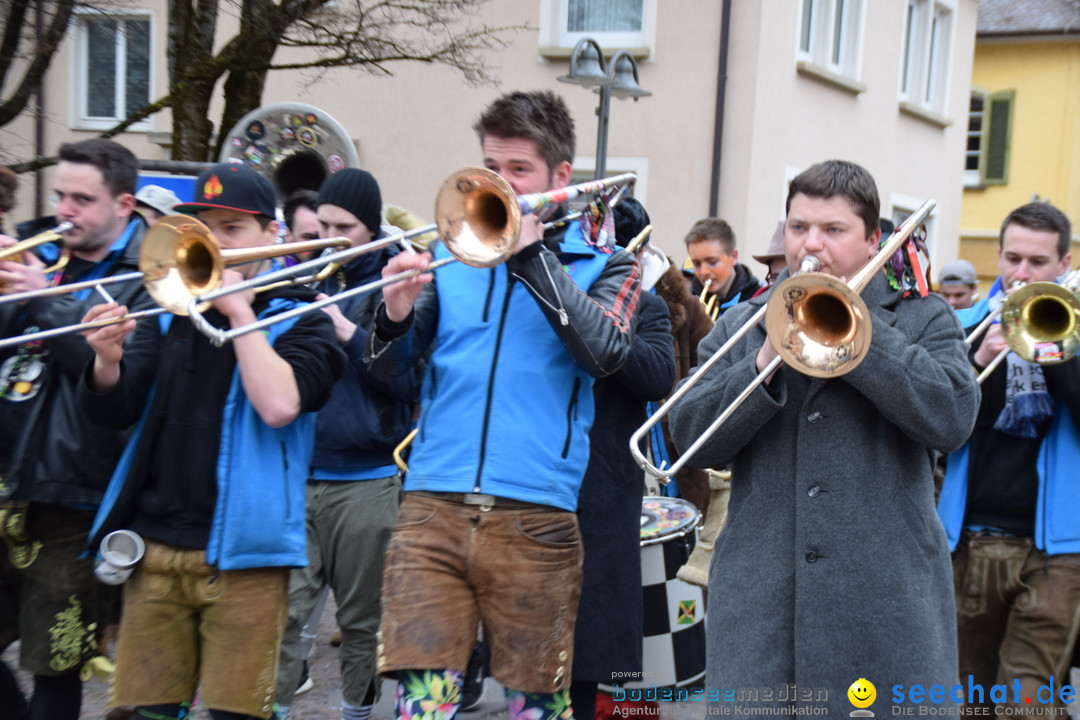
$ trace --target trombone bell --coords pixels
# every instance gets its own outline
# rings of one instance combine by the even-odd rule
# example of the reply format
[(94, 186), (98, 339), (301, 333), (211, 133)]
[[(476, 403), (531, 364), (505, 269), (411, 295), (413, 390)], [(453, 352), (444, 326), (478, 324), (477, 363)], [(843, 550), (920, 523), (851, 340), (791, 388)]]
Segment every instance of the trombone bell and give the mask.
[(501, 264), (509, 257), (517, 243), (522, 216), (517, 197), (507, 182), (495, 173), (484, 168), (468, 167), (454, 173), (443, 182), (436, 197), (435, 212), (439, 235), (447, 249), (461, 261), (473, 267), (488, 268)]
[(220, 252), (208, 228), (196, 219), (183, 215), (171, 215), (159, 219), (144, 235), (140, 253), (139, 268), (144, 274), (144, 286), (156, 303), (175, 315), (188, 315), (188, 303), (192, 297), (207, 293), (221, 284), (224, 265)]
[(1028, 283), (1009, 295), (1004, 302), (1001, 315), (1002, 331), (1006, 342), (1013, 351), (1027, 361), (1042, 364), (1050, 364), (1064, 361), (1074, 356), (1080, 348), (1080, 328), (1076, 319), (1080, 311), (1080, 298), (1070, 290), (1056, 283), (1048, 282)]
[(835, 377), (849, 372), (859, 365), (867, 354), (871, 337), (871, 325), (864, 301), (846, 284), (828, 274), (813, 272), (794, 275), (777, 287), (767, 306), (765, 321), (768, 336), (784, 362), (805, 375), (823, 378)]

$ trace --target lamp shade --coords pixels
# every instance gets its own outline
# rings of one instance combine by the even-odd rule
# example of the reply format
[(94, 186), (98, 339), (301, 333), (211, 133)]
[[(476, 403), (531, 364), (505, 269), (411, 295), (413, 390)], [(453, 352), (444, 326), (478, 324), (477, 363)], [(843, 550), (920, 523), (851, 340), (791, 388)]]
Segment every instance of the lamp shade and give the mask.
[(594, 87), (613, 85), (616, 80), (608, 75), (599, 45), (589, 38), (584, 38), (576, 44), (571, 57), (568, 74), (557, 78), (561, 81), (580, 85), (586, 89)]

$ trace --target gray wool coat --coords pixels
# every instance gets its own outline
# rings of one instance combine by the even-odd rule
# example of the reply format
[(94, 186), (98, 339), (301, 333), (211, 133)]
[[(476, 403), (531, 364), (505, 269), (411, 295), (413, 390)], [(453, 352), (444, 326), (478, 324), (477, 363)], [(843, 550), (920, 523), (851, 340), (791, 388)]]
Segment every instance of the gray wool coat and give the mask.
[[(770, 387), (759, 387), (692, 461), (698, 467), (719, 467), (731, 462), (732, 476), (728, 522), (715, 544), (709, 578), (707, 684), (729, 707), (755, 697), (787, 706), (784, 689), (813, 693), (812, 707), (828, 706), (830, 716), (846, 716), (854, 709), (847, 697), (848, 686), (863, 677), (877, 687), (877, 699), (870, 708), (878, 718), (890, 716), (894, 685), (953, 686), (958, 680), (955, 613), (950, 558), (943, 530), (935, 512), (932, 479), (935, 451), (951, 451), (966, 441), (972, 429), (980, 399), (958, 321), (946, 302), (937, 296), (903, 299), (879, 272), (862, 294), (872, 318), (872, 343), (863, 363), (840, 378), (816, 379), (782, 366)], [(672, 434), (679, 449), (687, 447), (756, 375), (755, 355), (767, 336), (758, 324), (671, 413)], [(698, 358), (707, 358), (769, 298), (767, 293), (731, 309), (700, 344)]]

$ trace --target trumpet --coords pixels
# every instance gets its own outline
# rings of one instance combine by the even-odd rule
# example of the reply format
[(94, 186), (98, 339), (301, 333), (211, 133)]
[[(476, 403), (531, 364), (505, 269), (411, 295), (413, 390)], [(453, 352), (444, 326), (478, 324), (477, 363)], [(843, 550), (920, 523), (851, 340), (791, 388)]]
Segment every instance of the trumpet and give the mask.
[[(73, 223), (65, 221), (52, 228), (44, 231), (6, 248), (0, 248), (0, 261), (9, 261), (22, 262), (22, 253), (30, 250), (41, 245), (55, 243), (62, 244), (64, 233), (74, 228)], [(45, 273), (57, 272), (65, 268), (69, 260), (70, 254), (67, 248), (63, 248), (57, 263), (44, 269)]]
[[(871, 331), (868, 309), (859, 294), (936, 206), (935, 200), (928, 200), (900, 226), (879, 251), (846, 285), (833, 276), (816, 272), (820, 263), (812, 256), (805, 257), (798, 273), (773, 288), (767, 303), (750, 317), (712, 356), (705, 360), (631, 437), (630, 450), (639, 466), (665, 484), (674, 476), (765, 379), (785, 362), (803, 374), (826, 378), (842, 376), (859, 365), (869, 350)], [(640, 448), (642, 439), (706, 374), (714, 365), (764, 318), (769, 339), (778, 354), (670, 467), (660, 468), (649, 462)]]
[[(374, 243), (341, 251), (274, 273), (223, 288), (189, 300), (188, 313), (196, 327), (218, 347), (240, 336), (324, 307), (351, 296), (376, 290), (456, 262), (480, 268), (496, 267), (513, 254), (519, 236), (522, 216), (586, 195), (628, 185), (637, 178), (632, 172), (541, 193), (516, 195), (510, 185), (496, 173), (481, 167), (467, 167), (452, 174), (443, 182), (437, 194), (435, 211), (438, 237), (452, 256), (435, 261), (424, 270), (408, 270), (355, 287), (333, 296), (289, 310), (250, 324), (226, 330), (215, 327), (201, 316), (198, 305), (230, 293), (256, 288), (262, 284), (286, 279), (293, 274), (316, 269), (321, 263), (343, 260), (373, 248)], [(407, 236), (428, 233), (431, 228), (418, 228), (405, 235), (388, 238), (389, 243), (401, 241)], [(411, 249), (426, 251), (432, 243), (411, 242)]]
[(708, 296), (708, 290), (714, 279), (709, 277), (704, 284), (701, 292), (699, 296), (699, 300), (702, 304), (708, 316), (715, 322), (719, 316), (719, 305), (718, 296), (714, 295)]

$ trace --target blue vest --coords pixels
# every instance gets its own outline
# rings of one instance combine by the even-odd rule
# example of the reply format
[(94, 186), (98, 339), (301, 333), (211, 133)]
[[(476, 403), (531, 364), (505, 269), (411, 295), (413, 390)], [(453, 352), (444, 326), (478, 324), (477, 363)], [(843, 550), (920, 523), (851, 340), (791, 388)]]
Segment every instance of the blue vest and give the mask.
[[(304, 413), (283, 428), (272, 428), (263, 422), (247, 398), (237, 367), (234, 371), (223, 414), (217, 469), (218, 493), (206, 552), (208, 563), (224, 571), (263, 567), (302, 567), (307, 565), (305, 500), (307, 470), (314, 447), (316, 413)], [(95, 536), (112, 509), (128, 476), (146, 420), (154, 401), (153, 388), (148, 396), (146, 407), (126, 447), (107, 489), (90, 535)], [(277, 298), (259, 315), (259, 319), (289, 309), (299, 303)], [(295, 323), (296, 317), (270, 326), (265, 331), (271, 344)], [(172, 316), (162, 315), (162, 333), (166, 333)]]

